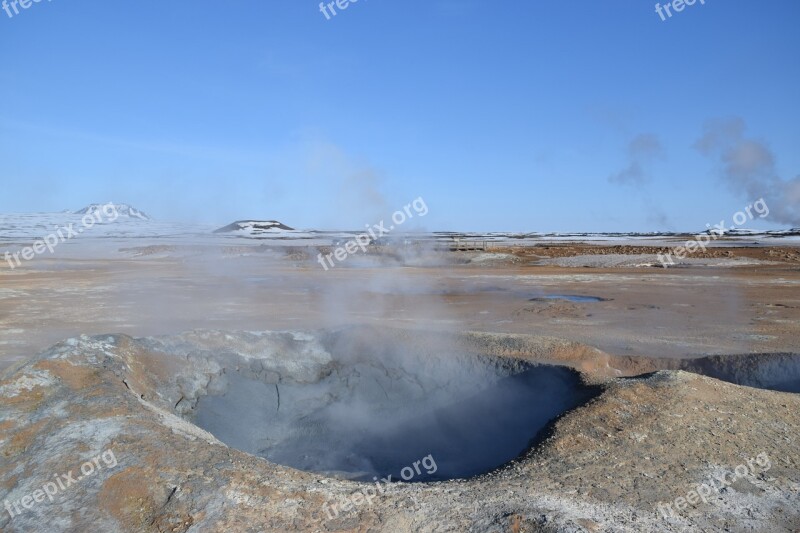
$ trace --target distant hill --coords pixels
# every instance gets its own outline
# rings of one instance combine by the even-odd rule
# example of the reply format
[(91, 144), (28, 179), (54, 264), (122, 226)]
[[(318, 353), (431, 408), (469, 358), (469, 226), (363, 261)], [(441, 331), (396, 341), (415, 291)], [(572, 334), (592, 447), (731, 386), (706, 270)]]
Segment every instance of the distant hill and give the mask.
[[(783, 237), (793, 237), (800, 236), (800, 228), (795, 228), (783, 230), (760, 230), (744, 228), (737, 228), (733, 229), (727, 228), (722, 233), (727, 236), (736, 237), (762, 237), (766, 236), (778, 238)], [(704, 233), (711, 234), (718, 233), (718, 231), (714, 229), (707, 229)]]
[(272, 233), (284, 231), (294, 231), (294, 229), (279, 222), (274, 220), (263, 221), (251, 220), (241, 220), (230, 224), (214, 231), (214, 233), (229, 233), (239, 231), (255, 235), (262, 233)]
[[(117, 214), (121, 217), (143, 220), (148, 221), (152, 219), (149, 216), (143, 212), (127, 204), (113, 204), (116, 209)], [(84, 215), (89, 214), (94, 215), (99, 212), (102, 217), (107, 218), (103, 208), (109, 204), (91, 204), (80, 210), (74, 212), (74, 214)]]

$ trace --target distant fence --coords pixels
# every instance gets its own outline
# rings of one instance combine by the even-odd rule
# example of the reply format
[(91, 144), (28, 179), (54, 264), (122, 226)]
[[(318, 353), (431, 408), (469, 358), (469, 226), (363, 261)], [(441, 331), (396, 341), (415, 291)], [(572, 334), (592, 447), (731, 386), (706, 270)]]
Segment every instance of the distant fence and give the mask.
[(448, 244), (450, 251), (487, 251), (490, 245), (486, 240), (478, 240), (474, 241), (464, 240), (457, 240)]
[[(510, 245), (507, 243), (502, 244), (486, 240), (452, 239), (454, 240), (439, 240), (435, 241), (411, 240), (392, 242), (388, 242), (381, 240), (372, 241), (367, 248), (367, 253), (376, 253), (380, 254), (405, 249), (431, 249), (441, 251), (489, 251), (490, 249)], [(334, 245), (317, 247), (321, 250), (330, 251), (342, 244), (337, 242)]]

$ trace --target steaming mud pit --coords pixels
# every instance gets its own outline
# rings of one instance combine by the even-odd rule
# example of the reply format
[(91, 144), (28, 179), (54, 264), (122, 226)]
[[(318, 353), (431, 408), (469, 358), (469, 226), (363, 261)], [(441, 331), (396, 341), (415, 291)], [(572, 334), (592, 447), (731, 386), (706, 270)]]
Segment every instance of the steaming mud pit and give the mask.
[[(1, 531), (280, 531), (439, 532), (800, 531), (800, 402), (797, 340), (800, 333), (799, 273), (794, 250), (736, 248), (730, 253), (758, 255), (759, 262), (658, 269), (602, 264), (578, 269), (544, 264), (541, 255), (586, 252), (605, 261), (592, 246), (511, 250), (521, 261), (410, 267), (403, 265), (321, 271), (310, 253), (307, 266), (293, 255), (269, 260), (262, 252), (220, 253), (214, 247), (132, 257), (116, 249), (101, 258), (81, 253), (73, 260), (43, 258), (12, 272), (0, 265), (0, 367), (10, 367), (0, 380), (0, 503), (22, 506), (19, 515), (0, 508)], [(731, 472), (762, 453), (771, 460), (769, 471), (752, 471), (704, 500), (662, 517), (658, 503), (673, 503), (712, 477)], [(28, 509), (21, 505), (56, 474), (77, 473), (84, 462), (112, 449), (118, 461)], [(360, 481), (419, 463), (429, 456), (410, 483), (380, 484), (376, 498), (343, 512), (341, 503), (376, 485)], [(447, 455), (491, 442), (508, 448), (504, 454)], [(597, 391), (598, 395), (572, 405), (566, 396)], [(503, 423), (502, 435), (485, 428), (500, 424), (480, 410), (490, 411)], [(506, 392), (508, 382), (522, 382), (513, 395)], [(97, 336), (58, 341), (84, 332)], [(263, 329), (305, 331), (246, 333)], [(551, 413), (556, 419), (538, 430)]]
[[(470, 477), (496, 469), (528, 450), (549, 421), (592, 398), (594, 389), (583, 385), (577, 372), (563, 367), (533, 365), (525, 362), (449, 353), (446, 347), (422, 357), (414, 353), (415, 347), (401, 343), (380, 347), (373, 343), (355, 343), (345, 336), (331, 342), (331, 359), (315, 373), (316, 353), (307, 349), (306, 343), (284, 335), (285, 347), (281, 356), (297, 364), (289, 368), (269, 358), (253, 360), (249, 365), (224, 369), (223, 385), (217, 384), (215, 394), (201, 397), (193, 411), (193, 422), (232, 447), (260, 456), (273, 462), (303, 470), (367, 481), (377, 478), (410, 481), (427, 481)], [(420, 469), (419, 459), (431, 455), (436, 469)]]
[[(774, 378), (796, 372), (796, 357), (787, 353), (688, 360), (618, 357), (581, 344), (547, 337), (484, 333), (448, 333), (361, 327), (323, 332), (228, 332), (199, 330), (175, 336), (134, 339), (120, 334), (70, 339), (18, 366), (0, 381), (0, 496), (12, 509), (58, 473), (75, 472), (86, 460), (112, 450), (118, 462), (83, 478), (53, 500), (0, 515), (2, 531), (283, 531), (469, 531), (498, 533), (508, 531), (797, 531), (800, 526), (800, 395), (734, 385), (677, 369), (694, 365), (695, 371), (724, 371), (726, 378), (756, 374), (762, 386), (783, 386)], [(656, 505), (673, 502), (713, 476), (732, 471), (756, 457), (768, 457), (769, 469), (749, 472), (706, 500), (664, 518)], [(411, 483), (366, 483), (345, 479), (398, 474), (399, 467), (422, 467)], [(368, 503), (343, 505), (369, 490), (375, 493)]]

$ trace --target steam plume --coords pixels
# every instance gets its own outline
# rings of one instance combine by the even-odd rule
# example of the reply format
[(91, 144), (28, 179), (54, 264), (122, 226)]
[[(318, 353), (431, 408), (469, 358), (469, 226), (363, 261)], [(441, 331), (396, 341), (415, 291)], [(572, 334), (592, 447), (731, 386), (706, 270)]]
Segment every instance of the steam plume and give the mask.
[(722, 176), (735, 193), (747, 195), (747, 200), (754, 200), (763, 197), (769, 206), (771, 218), (777, 222), (794, 226), (800, 226), (800, 175), (787, 181), (780, 178), (777, 174), (774, 155), (767, 145), (762, 142), (745, 137), (746, 124), (740, 117), (726, 120), (711, 120), (705, 124), (703, 136), (693, 146), (706, 156), (719, 159), (722, 166)]
[(640, 134), (630, 141), (628, 148), (629, 163), (627, 167), (616, 173), (609, 176), (609, 182), (618, 184), (640, 186), (650, 180), (644, 169), (644, 163), (656, 156), (661, 155), (662, 151), (662, 147), (658, 138), (654, 134), (644, 134)]

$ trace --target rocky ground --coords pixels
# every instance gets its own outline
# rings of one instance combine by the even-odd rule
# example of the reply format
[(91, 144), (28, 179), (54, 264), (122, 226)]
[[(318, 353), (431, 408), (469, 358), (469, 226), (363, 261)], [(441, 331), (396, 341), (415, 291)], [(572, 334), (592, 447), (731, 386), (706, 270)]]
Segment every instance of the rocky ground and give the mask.
[[(3, 409), (0, 421), (0, 488), (3, 498), (21, 511), (0, 517), (2, 531), (124, 530), (129, 531), (795, 531), (800, 527), (800, 395), (734, 385), (684, 371), (661, 371), (625, 378), (651, 362), (617, 358), (589, 347), (552, 338), (490, 334), (460, 334), (455, 341), (466, 352), (490, 357), (564, 364), (582, 369), (585, 380), (601, 387), (601, 396), (562, 417), (539, 437), (540, 444), (500, 471), (467, 480), (417, 484), (358, 483), (285, 468), (228, 447), (190, 422), (192, 408), (203, 395), (222, 393), (219, 376), (258, 361), (259, 372), (309, 377), (325, 366), (326, 347), (309, 357), (310, 336), (295, 346), (269, 347), (248, 334), (199, 332), (174, 338), (136, 340), (120, 335), (68, 340), (15, 369), (0, 384)], [(368, 329), (348, 334), (421, 348), (436, 346), (440, 333)], [(77, 480), (54, 493), (53, 501), (37, 490), (71, 470)], [(351, 509), (333, 514), (330, 505), (360, 493)], [(90, 461), (112, 451), (114, 462)]]
[[(256, 244), (237, 246), (134, 246), (135, 241), (102, 253), (91, 250), (71, 258), (42, 257), (14, 271), (0, 262), (0, 370), (73, 335), (120, 332), (136, 336), (169, 334), (194, 329), (310, 329), (380, 323), (557, 336), (589, 344), (612, 354), (680, 357), (738, 353), (797, 352), (800, 335), (800, 268), (795, 263), (775, 260), (776, 256), (797, 254), (796, 248), (736, 249), (744, 258), (696, 259), (709, 262), (668, 269), (631, 266), (653, 260), (640, 258), (636, 247), (598, 247), (615, 255), (589, 253), (599, 246), (570, 244), (514, 248), (508, 253), (464, 252), (408, 258), (410, 266), (392, 256), (376, 263), (374, 257), (352, 257), (340, 267), (325, 272), (315, 261), (314, 249)], [(596, 296), (603, 301), (540, 300), (553, 295)], [(577, 267), (546, 263), (561, 260), (576, 261)]]
[[(517, 257), (529, 259), (554, 258), (568, 258), (580, 256), (608, 256), (627, 255), (648, 256), (656, 259), (656, 265), (662, 266), (655, 257), (659, 254), (667, 254), (674, 250), (674, 246), (610, 245), (593, 245), (578, 243), (558, 244), (554, 243), (535, 247), (516, 248), (512, 247), (500, 247), (491, 249), (498, 253), (509, 253)], [(732, 243), (726, 245), (725, 240), (703, 250), (697, 250), (687, 255), (687, 260), (700, 259), (746, 259), (771, 262), (800, 263), (800, 253), (794, 247), (776, 246), (744, 246)]]
[[(793, 531), (800, 530), (800, 409), (800, 298), (796, 248), (735, 248), (678, 268), (652, 268), (639, 263), (655, 249), (561, 245), (406, 257), (396, 255), (360, 258), (327, 273), (315, 264), (313, 250), (244, 245), (237, 247), (133, 246), (92, 258), (46, 259), (14, 271), (0, 267), (0, 456), (1, 531)], [(344, 333), (360, 336), (360, 354), (375, 346), (403, 346), (420, 361), (442, 355), (442, 335), (459, 368), (469, 368), (472, 360), (558, 365), (578, 371), (586, 387), (597, 387), (594, 399), (570, 411), (539, 433), (527, 453), (502, 469), (469, 479), (421, 483), (363, 484), (336, 474), (293, 470), (231, 447), (201, 428), (203, 398), (231, 397), (232, 371), (285, 391), (280, 409), (296, 398), (298, 419), (311, 408), (332, 405), (340, 393), (291, 396), (288, 379), (299, 392), (337, 371), (343, 383), (394, 374), (390, 367), (342, 370), (334, 338)], [(430, 391), (432, 384), (471, 386), (475, 376), (430, 381), (432, 367), (420, 362), (418, 372), (404, 366), (404, 381)], [(267, 343), (275, 334), (244, 333), (265, 330), (296, 331), (302, 342)], [(230, 415), (232, 425), (254, 426), (247, 405)], [(347, 496), (353, 509), (331, 513)]]

